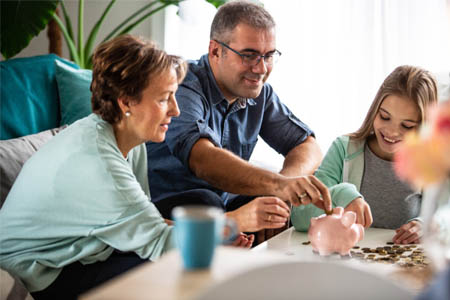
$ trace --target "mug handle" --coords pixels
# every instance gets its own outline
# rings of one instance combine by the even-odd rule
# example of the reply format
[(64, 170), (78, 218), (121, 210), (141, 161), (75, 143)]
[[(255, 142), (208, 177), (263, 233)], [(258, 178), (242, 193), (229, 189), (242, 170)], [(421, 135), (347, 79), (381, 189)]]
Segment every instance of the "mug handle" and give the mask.
[(227, 244), (231, 244), (237, 237), (239, 233), (238, 230), (236, 223), (235, 224), (234, 220), (227, 218), (225, 218), (224, 227), (228, 229), (227, 231), (228, 233), (226, 237), (225, 234), (222, 240), (222, 244), (226, 245)]

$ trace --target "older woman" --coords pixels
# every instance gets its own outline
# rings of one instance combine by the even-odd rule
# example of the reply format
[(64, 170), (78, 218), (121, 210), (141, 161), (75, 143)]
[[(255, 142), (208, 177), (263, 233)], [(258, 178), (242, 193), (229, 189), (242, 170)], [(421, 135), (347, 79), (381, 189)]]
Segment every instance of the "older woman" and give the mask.
[[(164, 252), (173, 247), (172, 227), (167, 224), (149, 199), (145, 141), (162, 142), (172, 118), (180, 114), (174, 95), (187, 70), (185, 62), (156, 48), (153, 42), (127, 35), (117, 38), (99, 46), (96, 50), (93, 61), (92, 102), (93, 114), (75, 123), (60, 133), (38, 151), (24, 166), (0, 212), (2, 231), (0, 238), (0, 265), (23, 281), (35, 299), (70, 299), (92, 287), (109, 279), (145, 261), (157, 259)], [(247, 240), (239, 244), (248, 247), (251, 242)]]

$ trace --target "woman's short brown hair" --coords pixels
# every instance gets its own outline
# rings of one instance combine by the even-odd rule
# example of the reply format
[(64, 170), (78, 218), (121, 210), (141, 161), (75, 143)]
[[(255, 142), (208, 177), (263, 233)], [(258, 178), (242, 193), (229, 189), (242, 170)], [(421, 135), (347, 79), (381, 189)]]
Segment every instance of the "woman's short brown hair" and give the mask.
[(130, 35), (122, 35), (102, 44), (97, 47), (93, 56), (93, 79), (91, 85), (92, 96), (91, 101), (93, 112), (97, 114), (106, 121), (112, 124), (119, 122), (123, 116), (117, 101), (118, 98), (125, 97), (131, 98), (137, 103), (141, 102), (142, 93), (147, 87), (150, 81), (155, 77), (167, 71), (171, 68), (175, 68), (179, 84), (183, 79), (187, 70), (187, 63), (179, 57), (169, 55), (162, 50), (158, 49), (155, 43), (144, 38)]

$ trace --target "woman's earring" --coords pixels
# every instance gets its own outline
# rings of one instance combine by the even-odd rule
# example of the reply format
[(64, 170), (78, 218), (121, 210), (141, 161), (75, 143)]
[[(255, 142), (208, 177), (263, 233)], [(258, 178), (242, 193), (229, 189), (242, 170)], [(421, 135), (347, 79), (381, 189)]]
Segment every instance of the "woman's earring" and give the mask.
[(126, 117), (130, 117), (131, 116), (131, 112), (130, 111), (126, 111), (125, 114)]

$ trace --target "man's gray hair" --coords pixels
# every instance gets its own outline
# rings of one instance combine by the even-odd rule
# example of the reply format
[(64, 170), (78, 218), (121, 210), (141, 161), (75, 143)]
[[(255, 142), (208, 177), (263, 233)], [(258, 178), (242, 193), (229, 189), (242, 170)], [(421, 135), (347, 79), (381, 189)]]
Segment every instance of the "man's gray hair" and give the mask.
[(260, 29), (271, 29), (275, 27), (275, 23), (272, 17), (261, 5), (248, 1), (241, 0), (239, 1), (234, 1), (228, 2), (221, 6), (219, 8), (214, 18), (211, 26), (210, 39), (213, 40), (218, 40), (222, 42), (229, 43), (228, 36), (238, 24), (243, 23), (252, 27)]

